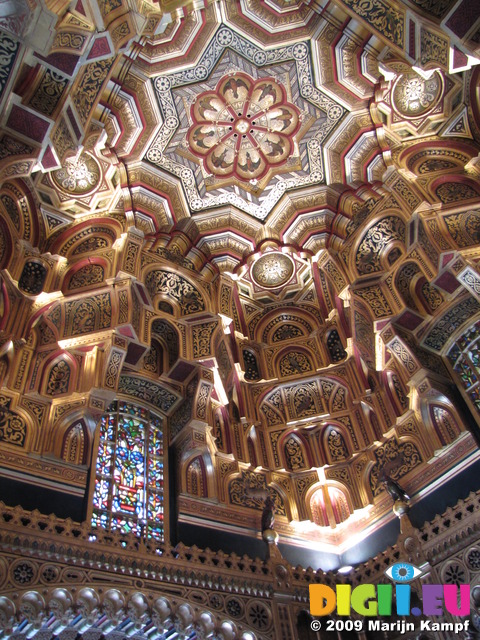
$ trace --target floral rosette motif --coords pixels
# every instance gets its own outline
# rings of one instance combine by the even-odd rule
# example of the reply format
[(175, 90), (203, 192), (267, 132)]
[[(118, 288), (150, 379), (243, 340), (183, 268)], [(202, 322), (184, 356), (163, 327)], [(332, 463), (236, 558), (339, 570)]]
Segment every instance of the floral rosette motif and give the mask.
[(222, 78), (215, 90), (200, 94), (191, 108), (191, 115), (193, 123), (189, 129), (187, 137), (191, 150), (203, 160), (205, 171), (220, 178), (228, 178), (234, 176), (244, 181), (262, 178), (270, 168), (282, 165), (293, 152), (293, 138), (300, 126), (299, 110), (288, 101), (284, 87), (271, 77), (255, 80), (242, 72)]
[(52, 172), (52, 179), (55, 185), (62, 190), (68, 193), (83, 195), (88, 193), (95, 189), (99, 184), (101, 179), (101, 172), (100, 167), (94, 158), (89, 153), (83, 153), (77, 158), (67, 158), (62, 168)]

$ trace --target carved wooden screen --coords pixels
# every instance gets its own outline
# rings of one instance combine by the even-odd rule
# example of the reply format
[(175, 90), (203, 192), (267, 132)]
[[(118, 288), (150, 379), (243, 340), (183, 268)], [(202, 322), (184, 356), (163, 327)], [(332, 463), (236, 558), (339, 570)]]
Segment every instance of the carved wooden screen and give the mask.
[(148, 410), (127, 402), (115, 401), (110, 407), (108, 413), (101, 418), (99, 447), (96, 465), (96, 482), (93, 498), (92, 526), (115, 530), (164, 541), (164, 513), (163, 490), (164, 463), (163, 456), (163, 435), (160, 418)]

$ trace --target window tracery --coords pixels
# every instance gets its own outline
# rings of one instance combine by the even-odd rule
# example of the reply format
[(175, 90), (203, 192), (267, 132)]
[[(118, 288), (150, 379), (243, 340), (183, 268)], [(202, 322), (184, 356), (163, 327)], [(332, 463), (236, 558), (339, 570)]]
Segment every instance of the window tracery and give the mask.
[(96, 480), (93, 498), (92, 526), (148, 537), (160, 541), (164, 540), (164, 519), (163, 486), (164, 467), (163, 452), (163, 436), (161, 419), (148, 410), (128, 402), (115, 401), (100, 421), (100, 436), (96, 468)]
[(480, 411), (480, 385), (479, 381), (480, 375), (480, 322), (477, 322), (474, 327), (458, 338), (448, 352), (447, 357), (454, 371), (458, 376), (468, 397), (479, 413)]

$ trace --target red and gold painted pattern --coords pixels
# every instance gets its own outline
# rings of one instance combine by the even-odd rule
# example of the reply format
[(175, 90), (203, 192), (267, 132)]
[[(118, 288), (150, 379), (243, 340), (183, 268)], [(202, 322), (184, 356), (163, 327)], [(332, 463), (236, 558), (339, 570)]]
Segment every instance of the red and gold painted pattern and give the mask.
[(263, 78), (256, 81), (243, 72), (222, 78), (215, 90), (200, 94), (191, 109), (192, 124), (187, 135), (190, 148), (203, 162), (205, 170), (210, 174), (220, 177), (233, 177), (243, 181), (262, 178), (270, 168), (283, 165), (291, 154), (294, 146), (294, 137), (300, 126), (300, 117), (298, 109), (287, 100), (285, 89), (272, 78)]

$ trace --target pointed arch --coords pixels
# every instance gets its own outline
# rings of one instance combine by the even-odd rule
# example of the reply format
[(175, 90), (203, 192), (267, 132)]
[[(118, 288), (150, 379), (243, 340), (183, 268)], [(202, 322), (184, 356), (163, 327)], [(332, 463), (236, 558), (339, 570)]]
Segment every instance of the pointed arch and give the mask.
[(127, 533), (160, 541), (164, 541), (164, 477), (167, 460), (164, 456), (163, 420), (160, 416), (136, 403), (115, 399), (99, 422), (97, 439), (98, 445), (96, 462), (92, 469), (94, 484), (93, 498), (90, 507), (90, 512), (92, 527)]
[(44, 366), (40, 386), (44, 394), (51, 397), (56, 397), (70, 394), (75, 389), (78, 376), (78, 366), (75, 360), (69, 353), (65, 352), (57, 353), (48, 359)]
[(308, 446), (301, 434), (293, 432), (289, 432), (283, 436), (279, 443), (279, 447), (284, 464), (283, 466), (290, 471), (294, 472), (309, 468), (312, 466), (308, 452)]
[(190, 495), (202, 498), (208, 497), (207, 479), (206, 474), (205, 464), (202, 456), (195, 456), (188, 464), (185, 471), (186, 481), (185, 485), (186, 487), (186, 492)]
[(83, 420), (78, 420), (71, 424), (67, 429), (64, 435), (62, 443), (61, 458), (66, 462), (79, 465), (82, 464), (86, 464), (88, 455), (89, 443), (88, 430)]
[(436, 403), (429, 406), (429, 411), (432, 423), (438, 437), (442, 445), (447, 445), (454, 441), (463, 430), (459, 425), (453, 411), (450, 407)]
[(352, 447), (349, 441), (349, 437), (345, 432), (343, 426), (339, 426), (338, 423), (328, 423), (324, 428), (321, 437), (322, 448), (325, 458), (330, 464), (335, 463), (342, 462), (348, 459), (351, 455)]

